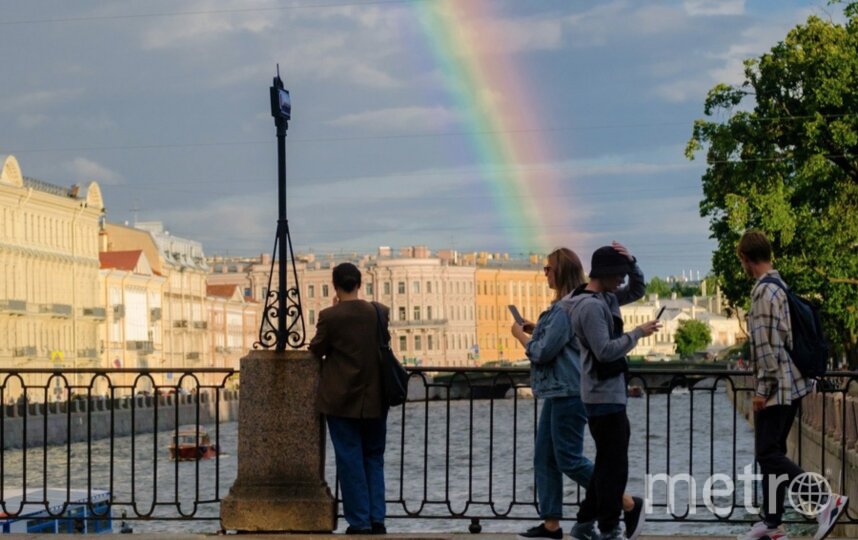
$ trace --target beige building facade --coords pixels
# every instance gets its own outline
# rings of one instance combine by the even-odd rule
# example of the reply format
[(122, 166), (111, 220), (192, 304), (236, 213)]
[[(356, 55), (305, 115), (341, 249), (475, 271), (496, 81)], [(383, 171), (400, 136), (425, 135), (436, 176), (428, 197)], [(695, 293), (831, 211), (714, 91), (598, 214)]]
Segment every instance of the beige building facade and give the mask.
[(207, 308), (209, 316), (209, 332), (211, 336), (211, 367), (236, 369), (240, 369), (240, 359), (247, 354), (257, 340), (260, 323), (261, 306), (256, 302), (246, 299), (238, 285), (207, 285)]
[(0, 157), (0, 308), (0, 365), (10, 367), (54, 368), (102, 367), (99, 352), (99, 327), (106, 316), (98, 294), (99, 275), (98, 232), (105, 211), (100, 186), (93, 181), (83, 190), (76, 185), (66, 188), (25, 177), (15, 156)]

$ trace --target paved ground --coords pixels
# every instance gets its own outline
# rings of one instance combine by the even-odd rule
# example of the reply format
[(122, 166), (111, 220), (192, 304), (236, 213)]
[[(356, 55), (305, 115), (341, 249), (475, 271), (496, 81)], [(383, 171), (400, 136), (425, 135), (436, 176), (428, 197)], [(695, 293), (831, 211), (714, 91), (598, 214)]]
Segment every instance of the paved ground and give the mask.
[[(389, 540), (516, 540), (516, 534), (477, 534), (457, 533), (453, 534), (389, 534), (385, 536), (372, 536), (360, 538), (371, 538)], [(240, 540), (273, 540), (277, 539), (290, 540), (329, 540), (333, 538), (344, 537), (344, 535), (309, 535), (299, 534), (291, 535), (269, 534), (243, 534), (234, 536), (240, 536)], [(216, 540), (218, 535), (190, 534), (147, 534), (133, 534), (133, 540)], [(12, 540), (81, 540), (82, 535), (52, 534), (35, 535), (17, 534), (10, 534), (3, 537)], [(707, 535), (695, 537), (687, 536), (652, 536), (642, 535), (641, 540), (691, 540), (705, 537), (709, 540), (735, 540), (735, 536), (715, 536)], [(790, 537), (794, 540), (800, 540), (800, 537)], [(104, 535), (97, 536), (103, 539)]]

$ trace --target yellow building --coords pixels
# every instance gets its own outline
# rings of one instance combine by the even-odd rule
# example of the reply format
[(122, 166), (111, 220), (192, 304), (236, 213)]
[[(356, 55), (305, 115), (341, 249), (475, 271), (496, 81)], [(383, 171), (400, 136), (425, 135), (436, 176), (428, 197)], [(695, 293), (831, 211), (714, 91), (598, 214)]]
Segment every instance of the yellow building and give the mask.
[[(166, 279), (154, 271), (142, 250), (128, 251), (100, 252), (102, 289), (101, 293), (102, 305), (107, 307), (107, 322), (103, 327), (101, 337), (103, 365), (116, 368), (164, 368), (164, 351), (162, 319), (162, 293)], [(163, 377), (157, 376), (153, 378), (143, 377), (138, 380), (135, 390), (152, 392), (154, 384), (164, 384)], [(112, 375), (113, 384), (134, 385), (135, 375)]]
[(208, 331), (209, 314), (206, 307), (208, 266), (204, 258), (201, 243), (170, 235), (159, 222), (139, 223), (134, 227), (109, 224), (105, 226), (106, 240), (105, 251), (129, 251), (142, 250), (154, 271), (165, 278), (160, 316), (162, 329), (163, 357), (162, 367), (180, 369), (194, 369), (212, 366), (213, 361), (210, 335)]
[(514, 304), (525, 319), (536, 322), (541, 312), (548, 308), (553, 298), (553, 291), (549, 289), (542, 269), (543, 265), (541, 259), (533, 258), (528, 261), (517, 261), (500, 258), (491, 259), (478, 257), (475, 280), (476, 292), (477, 339), (479, 346), (479, 364), (491, 361), (518, 361), (526, 359), (524, 348), (512, 335), (510, 330), (513, 322), (508, 306)]
[(105, 208), (98, 183), (92, 181), (83, 191), (76, 185), (66, 188), (25, 177), (16, 158), (7, 155), (0, 170), (0, 365), (11, 368), (82, 367), (101, 367), (99, 328), (106, 316), (98, 295), (99, 267), (98, 232)]
[(212, 337), (211, 344), (212, 367), (239, 369), (241, 357), (245, 356), (259, 338), (258, 334), (260, 325), (261, 305), (244, 297), (240, 285), (214, 285), (208, 284), (207, 289), (207, 307), (209, 314), (209, 330)]

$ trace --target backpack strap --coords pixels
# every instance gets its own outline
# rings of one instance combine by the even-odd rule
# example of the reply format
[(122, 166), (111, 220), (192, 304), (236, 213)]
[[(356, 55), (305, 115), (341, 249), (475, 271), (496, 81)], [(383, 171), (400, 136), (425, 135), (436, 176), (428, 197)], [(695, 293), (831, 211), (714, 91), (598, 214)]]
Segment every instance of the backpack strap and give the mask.
[(390, 348), (390, 343), (391, 337), (388, 328), (384, 321), (380, 307), (377, 302), (371, 302), (377, 314), (377, 331), (380, 346)]

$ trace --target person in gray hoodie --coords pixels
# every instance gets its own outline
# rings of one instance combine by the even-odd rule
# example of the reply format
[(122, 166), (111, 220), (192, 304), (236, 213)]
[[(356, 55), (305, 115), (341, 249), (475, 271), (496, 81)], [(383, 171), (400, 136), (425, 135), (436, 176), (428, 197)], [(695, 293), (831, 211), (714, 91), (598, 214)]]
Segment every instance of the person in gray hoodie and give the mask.
[[(619, 523), (628, 475), (628, 451), (630, 428), (626, 410), (627, 395), (626, 374), (628, 367), (626, 356), (640, 338), (651, 335), (660, 328), (657, 320), (647, 322), (628, 332), (624, 332), (620, 306), (640, 299), (645, 293), (644, 277), (634, 258), (623, 245), (616, 242), (595, 251), (592, 257), (589, 283), (577, 289), (563, 300), (563, 308), (569, 313), (572, 328), (579, 342), (582, 360), (581, 381), (581, 397), (587, 412), (589, 428), (596, 447), (594, 470), (587, 488), (586, 496), (579, 509), (576, 526), (571, 533), (574, 539), (622, 540), (624, 536)], [(626, 537), (632, 539), (638, 537), (643, 519), (635, 519), (634, 530), (626, 530)], [(636, 517), (641, 518), (643, 501), (636, 499)], [(629, 284), (622, 286), (625, 275), (629, 275)], [(598, 523), (599, 537), (596, 533), (594, 523)]]

